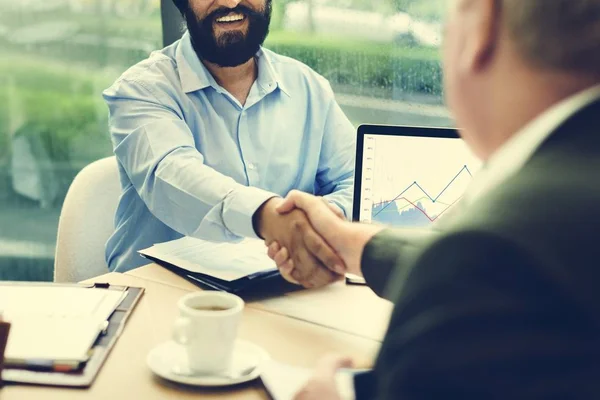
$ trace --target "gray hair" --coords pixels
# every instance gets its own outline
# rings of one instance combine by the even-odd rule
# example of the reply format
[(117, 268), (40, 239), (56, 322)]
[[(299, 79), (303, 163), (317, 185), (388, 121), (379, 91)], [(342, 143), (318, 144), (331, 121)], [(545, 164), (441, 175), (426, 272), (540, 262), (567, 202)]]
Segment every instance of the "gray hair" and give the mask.
[(596, 75), (600, 75), (600, 0), (502, 0), (502, 8), (503, 18), (513, 39), (523, 56), (531, 62), (543, 68), (565, 71), (570, 71)]

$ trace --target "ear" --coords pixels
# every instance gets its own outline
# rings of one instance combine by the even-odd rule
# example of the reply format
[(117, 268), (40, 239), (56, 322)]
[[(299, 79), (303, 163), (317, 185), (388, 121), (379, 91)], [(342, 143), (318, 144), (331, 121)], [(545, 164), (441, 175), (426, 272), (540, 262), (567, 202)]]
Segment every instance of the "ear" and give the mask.
[(498, 47), (498, 42), (500, 38), (501, 10), (501, 0), (463, 0), (460, 7), (464, 17), (465, 25), (465, 41), (466, 41), (461, 59), (462, 69), (473, 72), (477, 72), (486, 68), (490, 63), (493, 58)]

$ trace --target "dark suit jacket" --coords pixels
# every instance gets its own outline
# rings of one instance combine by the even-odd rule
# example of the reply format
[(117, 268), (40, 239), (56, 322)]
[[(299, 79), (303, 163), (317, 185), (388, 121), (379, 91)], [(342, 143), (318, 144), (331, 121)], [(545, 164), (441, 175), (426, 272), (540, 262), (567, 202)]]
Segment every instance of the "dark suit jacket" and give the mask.
[(412, 240), (393, 231), (385, 231), (373, 238), (364, 251), (362, 263), (365, 276), (373, 290), (395, 302), (395, 309), (372, 378), (373, 386), (358, 398), (389, 399), (600, 399), (600, 101), (596, 101), (574, 115), (548, 138), (521, 170), (452, 221), (443, 234)]

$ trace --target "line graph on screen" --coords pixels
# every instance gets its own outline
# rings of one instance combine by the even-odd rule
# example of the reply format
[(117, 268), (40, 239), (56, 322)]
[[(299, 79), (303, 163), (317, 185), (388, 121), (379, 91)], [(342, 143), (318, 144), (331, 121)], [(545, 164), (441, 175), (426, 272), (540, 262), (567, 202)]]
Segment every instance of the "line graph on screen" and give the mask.
[(393, 137), (374, 137), (367, 138), (363, 161), (363, 171), (361, 211), (361, 220), (375, 222), (398, 227), (425, 227), (435, 222), (447, 214), (459, 201), (472, 180), (474, 173), (479, 167), (479, 161), (473, 157), (460, 140), (439, 138)]
[[(461, 175), (466, 174), (472, 179), (472, 174), (466, 164), (450, 181), (443, 190), (434, 197), (416, 181), (403, 190), (393, 199), (376, 203), (372, 205), (372, 217), (375, 221), (386, 224), (408, 226), (423, 226), (434, 222), (438, 219), (455, 204), (461, 199), (459, 197), (453, 200), (444, 201), (440, 200), (447, 191), (452, 191), (452, 184), (463, 185), (468, 185), (469, 180), (462, 180)], [(411, 200), (407, 192), (411, 192), (416, 194), (420, 193), (421, 197)]]

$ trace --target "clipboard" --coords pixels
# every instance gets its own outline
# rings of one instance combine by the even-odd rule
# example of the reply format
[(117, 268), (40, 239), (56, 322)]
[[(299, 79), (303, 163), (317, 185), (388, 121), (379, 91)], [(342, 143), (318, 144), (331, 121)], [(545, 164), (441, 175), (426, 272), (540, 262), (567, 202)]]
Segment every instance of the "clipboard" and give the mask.
[(125, 325), (144, 292), (144, 288), (112, 285), (107, 283), (83, 284), (28, 283), (0, 283), (0, 287), (10, 285), (70, 287), (92, 288), (123, 291), (127, 290), (127, 294), (121, 301), (108, 319), (108, 325), (103, 333), (99, 335), (91, 350), (91, 355), (89, 359), (75, 370), (67, 372), (13, 368), (3, 367), (1, 380), (6, 384), (30, 384), (34, 385), (68, 387), (87, 388), (91, 386), (123, 330)]
[(305, 289), (301, 286), (293, 284), (285, 280), (278, 271), (273, 271), (255, 274), (231, 281), (227, 281), (210, 276), (205, 274), (192, 272), (154, 257), (143, 254), (142, 256), (185, 279), (199, 287), (208, 290), (223, 291), (237, 295), (247, 301), (269, 298), (284, 295), (282, 294)]

